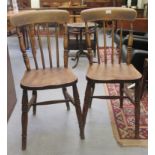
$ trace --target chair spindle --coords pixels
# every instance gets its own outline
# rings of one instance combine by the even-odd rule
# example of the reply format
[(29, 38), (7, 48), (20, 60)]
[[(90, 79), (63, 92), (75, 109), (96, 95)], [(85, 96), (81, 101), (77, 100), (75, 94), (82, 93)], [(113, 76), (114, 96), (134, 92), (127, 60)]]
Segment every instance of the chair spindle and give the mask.
[(112, 48), (111, 61), (113, 65), (114, 62), (114, 19), (112, 22)]
[(90, 36), (91, 34), (89, 32), (88, 23), (87, 22), (85, 23), (86, 27), (86, 37), (88, 45), (87, 44), (88, 48), (89, 60), (90, 65), (91, 64), (93, 63), (93, 55), (91, 45), (91, 41)]
[(45, 69), (45, 61), (43, 52), (42, 41), (40, 35), (41, 31), (40, 33), (40, 25), (37, 25), (37, 30), (38, 42), (40, 50), (41, 56), (41, 58), (43, 69)]
[(107, 22), (103, 21), (103, 26), (104, 40), (104, 60), (106, 64), (107, 62), (107, 57), (106, 44), (106, 23)]
[(52, 68), (52, 54), (51, 45), (50, 32), (49, 28), (48, 23), (46, 24), (46, 28), (48, 35), (47, 36), (48, 50), (49, 56), (50, 68)]
[(119, 52), (119, 65), (121, 63), (122, 55), (122, 36), (123, 26), (123, 22), (121, 20), (120, 23), (121, 21), (120, 26), (121, 24), (120, 33), (120, 39)]
[(31, 70), (30, 65), (29, 59), (27, 55), (25, 46), (24, 42), (23, 35), (20, 30), (20, 28), (17, 28), (18, 40), (19, 38), (20, 49), (21, 49), (24, 61), (27, 71), (30, 71)]
[(98, 62), (100, 65), (100, 59), (99, 48), (98, 35), (98, 31), (96, 29), (96, 40), (97, 50)]
[(55, 29), (55, 33), (56, 45), (56, 53), (57, 63), (57, 67), (59, 67), (60, 66), (59, 61), (59, 39), (58, 41), (59, 29), (58, 31), (59, 26), (58, 28), (59, 25), (56, 25)]
[(68, 34), (67, 23), (65, 23), (64, 26), (65, 30), (64, 28), (64, 67), (67, 68), (68, 66)]
[(32, 50), (32, 53), (35, 65), (36, 69), (38, 69), (38, 65), (36, 55), (36, 50), (35, 45), (36, 47), (35, 38), (34, 29), (34, 25), (30, 25), (27, 27), (28, 35), (29, 33), (30, 42)]
[(127, 64), (130, 64), (131, 60), (132, 52), (133, 38), (133, 23), (130, 24), (130, 29), (128, 41), (127, 54)]

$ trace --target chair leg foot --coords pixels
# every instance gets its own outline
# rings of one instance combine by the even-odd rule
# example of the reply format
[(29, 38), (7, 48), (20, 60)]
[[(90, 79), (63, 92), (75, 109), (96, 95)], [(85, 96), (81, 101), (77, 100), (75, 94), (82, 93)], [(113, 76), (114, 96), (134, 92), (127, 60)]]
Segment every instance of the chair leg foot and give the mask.
[(76, 84), (74, 84), (73, 87), (73, 94), (75, 103), (75, 107), (78, 120), (80, 132), (80, 135), (81, 139), (84, 139), (84, 128), (83, 124), (82, 115), (80, 104), (79, 95)]
[(33, 114), (35, 117), (36, 113), (36, 105), (33, 105)]
[(82, 140), (85, 139), (84, 132), (83, 130), (80, 134), (80, 136)]
[(22, 121), (21, 119), (22, 123), (22, 150), (25, 150), (26, 149), (27, 139), (27, 131), (28, 117), (28, 101), (27, 90), (23, 90), (22, 105)]

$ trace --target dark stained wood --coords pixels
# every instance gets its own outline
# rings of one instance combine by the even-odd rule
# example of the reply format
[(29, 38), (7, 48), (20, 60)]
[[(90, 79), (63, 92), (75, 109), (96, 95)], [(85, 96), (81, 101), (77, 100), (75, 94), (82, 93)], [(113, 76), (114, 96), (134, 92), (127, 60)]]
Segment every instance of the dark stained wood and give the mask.
[(69, 98), (67, 92), (67, 90), (64, 86), (62, 89), (64, 97), (66, 101), (67, 110), (70, 110), (70, 106), (68, 101), (67, 101)]
[(28, 117), (28, 95), (27, 90), (23, 90), (22, 105), (22, 121), (21, 119), (22, 123), (22, 149), (25, 150), (26, 149), (27, 141), (27, 131)]
[(82, 1), (80, 0), (40, 0), (40, 3), (41, 7), (52, 7), (67, 6), (74, 6), (81, 5)]
[[(132, 48), (133, 40), (132, 33), (133, 29), (133, 25), (132, 23), (136, 18), (136, 11), (132, 9), (126, 8), (116, 7), (110, 8), (106, 7), (108, 8), (101, 8), (91, 9), (85, 10), (81, 12), (81, 15), (86, 24), (86, 31), (88, 31), (88, 25), (87, 23), (91, 21), (94, 22), (99, 21), (103, 22), (103, 40), (104, 38), (103, 44), (105, 45), (100, 46), (105, 50), (104, 53), (104, 62), (93, 63), (91, 54), (92, 52), (90, 39), (90, 35), (87, 33), (86, 39), (87, 39), (88, 48), (88, 52), (91, 58), (90, 59), (89, 65), (86, 77), (87, 81), (87, 87), (86, 87), (84, 103), (83, 110), (83, 120), (84, 126), (85, 126), (88, 109), (91, 103), (93, 98), (102, 99), (119, 99), (120, 101), (120, 107), (123, 108), (123, 100), (124, 98), (128, 98), (132, 101), (135, 106), (135, 138), (139, 138), (139, 130), (140, 108), (140, 84), (142, 76), (136, 69), (132, 64), (130, 64)], [(121, 54), (121, 51), (118, 52), (116, 57), (114, 57), (114, 30), (115, 28), (114, 23), (118, 21), (117, 20), (121, 21), (121, 20), (130, 22), (130, 32), (128, 40), (128, 47), (127, 62), (125, 63), (121, 63), (121, 56), (118, 55)], [(101, 96), (93, 95), (94, 89), (96, 83), (119, 83), (120, 85), (120, 95), (118, 96), (104, 96), (106, 95)], [(136, 84), (135, 93), (135, 99), (133, 100), (128, 96), (124, 96), (124, 84), (129, 82), (134, 83)], [(107, 30), (111, 32), (112, 41), (111, 46), (112, 47), (111, 60), (108, 61), (107, 58), (106, 54), (107, 44), (106, 40), (107, 38), (106, 34)], [(113, 25), (109, 28), (105, 27), (107, 22), (113, 23), (111, 24)], [(122, 42), (122, 33), (120, 33), (120, 41)], [(100, 48), (99, 43), (97, 43), (98, 49)], [(122, 46), (122, 43), (119, 44)], [(121, 26), (123, 25), (122, 23)], [(99, 40), (98, 38), (97, 41)]]
[(76, 112), (78, 120), (80, 132), (80, 136), (82, 140), (83, 139), (85, 138), (84, 134), (84, 131), (82, 117), (81, 113), (83, 113), (81, 111), (80, 102), (78, 90), (76, 84), (72, 84), (74, 85), (72, 86), (74, 99), (75, 101), (74, 102), (76, 109), (75, 107), (76, 111)]
[(36, 105), (35, 105), (37, 102), (37, 91), (33, 90), (35, 91), (32, 91), (32, 96), (34, 99), (33, 103), (32, 101), (33, 105), (33, 115), (36, 115)]
[(99, 7), (104, 7), (117, 6), (121, 6), (123, 4), (122, 1), (123, 0), (84, 0), (84, 3), (88, 5), (87, 6), (90, 8)]
[[(75, 107), (77, 117), (80, 131), (80, 136), (82, 140), (84, 137), (83, 127), (82, 116), (79, 97), (77, 88), (76, 84), (77, 82), (77, 78), (72, 71), (68, 66), (68, 37), (67, 24), (69, 17), (68, 11), (62, 10), (49, 10), (41, 11), (29, 11), (21, 12), (12, 16), (10, 21), (11, 21), (13, 25), (17, 28), (17, 32), (19, 40), (20, 48), (23, 55), (24, 63), (25, 61), (26, 70), (21, 81), (20, 85), (23, 90), (22, 105), (22, 149), (24, 150), (26, 149), (28, 116), (28, 112), (31, 107), (33, 107), (33, 115), (36, 115), (36, 106), (40, 105), (57, 104), (62, 103), (66, 103), (67, 108), (69, 111), (69, 102), (73, 103)], [(60, 88), (63, 90), (64, 98), (66, 99), (60, 99), (49, 101), (37, 102), (37, 90), (55, 89)], [(21, 29), (23, 30), (27, 30), (29, 37), (33, 56), (34, 64), (30, 67), (29, 57), (27, 55), (23, 38), (23, 33), (21, 33)], [(58, 30), (61, 23), (62, 28), (64, 25), (64, 34), (60, 36), (63, 36), (64, 36), (64, 49), (60, 48), (60, 46), (58, 42), (60, 37)], [(73, 88), (73, 97), (69, 95), (66, 88), (70, 86)], [(59, 57), (59, 52), (64, 53), (64, 59), (61, 64)], [(32, 98), (28, 102), (28, 91), (32, 91)], [(52, 63), (54, 52), (56, 52), (56, 64)], [(45, 48), (43, 45), (42, 36), (46, 42), (47, 47)], [(47, 48), (47, 57), (45, 60), (45, 52)], [(54, 50), (52, 45), (57, 45), (56, 46), (56, 50)], [(41, 35), (41, 30), (44, 30), (44, 35)], [(49, 65), (44, 61), (49, 59)], [(52, 40), (56, 41), (52, 44)], [(55, 37), (55, 39), (50, 38)], [(37, 44), (39, 47), (38, 49)], [(41, 63), (38, 62), (41, 61)], [(38, 65), (41, 64), (41, 66)]]
[[(148, 32), (148, 19), (146, 18), (136, 18), (136, 19), (133, 23), (133, 29), (134, 31), (143, 32)], [(123, 29), (130, 29), (130, 22), (126, 21), (122, 21), (123, 25)], [(121, 27), (121, 23), (119, 22), (117, 22), (117, 28), (120, 28)]]

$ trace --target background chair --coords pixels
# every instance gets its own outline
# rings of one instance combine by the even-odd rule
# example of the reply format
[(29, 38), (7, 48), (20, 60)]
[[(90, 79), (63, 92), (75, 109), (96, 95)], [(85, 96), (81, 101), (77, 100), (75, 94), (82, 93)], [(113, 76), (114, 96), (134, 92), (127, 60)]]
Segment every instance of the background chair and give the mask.
[[(146, 32), (140, 32), (134, 31), (133, 34), (133, 40), (132, 51), (131, 60), (131, 64), (133, 64), (136, 69), (143, 75), (148, 74), (147, 73), (146, 71), (143, 70), (147, 67), (144, 66), (144, 62), (147, 57), (148, 59), (148, 33)], [(122, 48), (122, 62), (126, 62), (127, 56), (128, 40), (129, 34), (129, 30), (123, 30), (122, 35), (123, 35)], [(118, 29), (115, 34), (114, 37), (115, 42), (117, 45), (117, 47), (119, 47), (120, 35), (120, 29)], [(141, 94), (143, 94), (144, 89), (147, 79), (147, 75), (145, 78), (145, 82), (141, 82), (143, 83), (142, 89), (143, 87)], [(143, 73), (145, 72), (145, 74)], [(131, 86), (133, 86), (132, 84)], [(141, 96), (142, 98), (142, 95)]]
[[(86, 77), (87, 81), (83, 110), (83, 120), (84, 126), (85, 126), (87, 114), (89, 106), (91, 103), (93, 98), (100, 99), (120, 99), (120, 107), (123, 108), (123, 99), (125, 98), (129, 98), (135, 106), (135, 138), (139, 138), (139, 130), (140, 108), (140, 84), (142, 75), (140, 74), (130, 62), (131, 61), (132, 45), (133, 41), (132, 32), (131, 30), (129, 35), (128, 42), (128, 48), (127, 59), (126, 63), (122, 63), (121, 61), (122, 35), (122, 31), (120, 34), (120, 48), (118, 52), (118, 56), (114, 58), (114, 32), (115, 26), (114, 24), (117, 20), (122, 21), (131, 21), (131, 29), (132, 27), (132, 21), (134, 21), (136, 17), (136, 11), (132, 9), (126, 8), (94, 8), (96, 9), (91, 9), (85, 10), (81, 12), (81, 15), (86, 24), (86, 35), (87, 40), (90, 65), (88, 69)], [(99, 40), (98, 33), (97, 36), (97, 47), (98, 59), (98, 63), (93, 63), (93, 56), (91, 46), (90, 36), (88, 32), (88, 25), (87, 23), (91, 21), (93, 22), (98, 21), (102, 21), (103, 23), (103, 34), (102, 38), (104, 38), (103, 44), (104, 50), (104, 62), (100, 62), (99, 49), (99, 45), (100, 47), (98, 40)], [(101, 96), (93, 95), (95, 87), (95, 84), (99, 84), (99, 83), (103, 84), (104, 83), (119, 83), (120, 85), (120, 95), (118, 96)], [(105, 25), (110, 21), (112, 22), (111, 33), (112, 31), (112, 46), (111, 44), (112, 50), (111, 59), (109, 62), (107, 59), (107, 54), (106, 50), (107, 44), (106, 38), (107, 40), (106, 33), (107, 29)], [(127, 83), (131, 83), (135, 83), (135, 94), (134, 99), (130, 96), (124, 96), (123, 93), (124, 84)]]
[[(133, 31), (133, 36), (134, 38), (138, 38), (147, 39), (148, 37), (148, 36), (147, 32)], [(119, 29), (117, 29), (114, 35), (114, 40), (117, 46), (119, 47), (120, 40), (120, 36), (121, 30)], [(127, 29), (123, 29), (122, 32), (122, 38), (124, 41), (124, 37), (125, 39), (128, 34), (129, 36), (129, 30)]]
[[(141, 36), (137, 35), (133, 35), (133, 42), (132, 51), (131, 62), (137, 70), (141, 73), (143, 73), (144, 63), (145, 58), (148, 58), (148, 38), (146, 37)], [(123, 41), (122, 50), (122, 61), (125, 62), (127, 57), (128, 36), (126, 36)]]
[[(68, 49), (67, 26), (67, 22), (69, 18), (69, 14), (67, 11), (59, 10), (47, 10), (45, 11), (26, 11), (12, 16), (11, 21), (14, 26), (16, 26), (21, 50), (26, 68), (26, 70), (20, 84), (23, 90), (22, 105), (22, 149), (25, 150), (26, 148), (27, 132), (28, 116), (28, 112), (32, 106), (33, 108), (33, 114), (36, 115), (36, 106), (41, 105), (45, 105), (61, 103), (66, 103), (67, 109), (68, 110), (70, 109), (69, 102), (71, 102), (75, 107), (79, 125), (81, 138), (84, 138), (83, 131), (82, 115), (81, 113), (80, 102), (77, 87), (76, 85), (77, 81), (77, 77), (75, 76), (70, 68), (68, 68)], [(37, 102), (37, 90), (58, 89), (58, 88), (62, 89), (63, 94), (65, 99), (61, 99), (42, 102)], [(20, 31), (23, 30), (23, 27), (27, 30), (31, 46), (34, 63), (33, 65), (30, 65), (30, 61), (27, 55), (23, 38), (23, 33)], [(60, 48), (59, 31), (59, 25), (63, 23), (65, 28), (64, 35), (64, 49)], [(73, 97), (71, 97), (67, 91), (67, 87), (71, 86), (73, 90)], [(32, 91), (32, 98), (28, 102), (28, 91)], [(63, 59), (59, 56), (60, 52), (64, 52), (64, 57)], [(40, 32), (44, 27), (44, 33), (43, 38)], [(52, 22), (55, 27), (50, 28)], [(53, 56), (55, 53), (56, 60), (54, 60)], [(52, 45), (56, 47), (55, 50), (52, 47)], [(48, 59), (44, 59), (47, 55)]]

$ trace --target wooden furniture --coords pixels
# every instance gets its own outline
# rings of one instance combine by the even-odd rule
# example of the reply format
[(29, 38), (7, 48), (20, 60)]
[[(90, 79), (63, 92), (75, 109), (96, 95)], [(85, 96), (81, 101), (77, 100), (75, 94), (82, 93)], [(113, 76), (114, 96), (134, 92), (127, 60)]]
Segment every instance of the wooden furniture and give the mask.
[[(67, 26), (67, 22), (69, 18), (69, 12), (62, 10), (47, 10), (45, 11), (28, 11), (22, 12), (11, 17), (11, 21), (14, 26), (16, 26), (21, 50), (25, 64), (26, 70), (22, 79), (20, 85), (23, 90), (22, 105), (22, 149), (24, 150), (26, 149), (27, 133), (28, 116), (28, 112), (32, 106), (33, 108), (33, 114), (36, 115), (36, 107), (40, 105), (45, 105), (61, 103), (66, 103), (67, 109), (68, 110), (70, 109), (69, 102), (71, 102), (75, 107), (76, 112), (78, 120), (80, 131), (80, 135), (82, 139), (84, 138), (83, 131), (83, 127), (81, 110), (79, 96), (76, 84), (77, 82), (77, 77), (75, 76), (70, 68), (68, 68), (68, 49)], [(58, 88), (62, 89), (63, 94), (65, 99), (54, 100), (42, 102), (37, 102), (37, 90), (58, 89)], [(34, 62), (35, 69), (31, 64), (30, 66), (30, 61), (27, 55), (23, 39), (23, 34), (20, 29), (24, 27), (28, 31)], [(59, 24), (64, 24), (64, 30), (65, 28), (64, 34), (64, 62), (59, 61), (61, 60), (59, 54), (63, 52), (63, 51), (60, 51), (59, 28)], [(73, 97), (71, 97), (67, 91), (67, 88), (71, 86), (73, 90)], [(28, 102), (28, 91), (32, 91), (32, 98)], [(36, 53), (36, 44), (38, 41), (38, 50), (41, 50)], [(43, 28), (44, 32), (43, 38), (40, 33)], [(55, 52), (56, 57), (56, 61), (52, 58)], [(56, 50), (53, 50), (52, 46), (56, 46)], [(44, 59), (46, 55), (49, 59)], [(41, 62), (36, 61), (41, 59)], [(42, 39), (46, 37), (45, 41)], [(53, 37), (51, 39), (51, 33)], [(47, 43), (42, 44), (47, 41)], [(45, 60), (49, 60), (48, 62)]]
[[(136, 18), (133, 23), (133, 29), (134, 31), (143, 32), (148, 32), (148, 19), (146, 18)], [(123, 29), (130, 29), (130, 22), (128, 21), (123, 21)], [(121, 27), (121, 23), (119, 22), (117, 22), (117, 28), (120, 28)]]
[(40, 6), (43, 7), (51, 7), (66, 6), (75, 6), (83, 4), (82, 3), (82, 1), (80, 0), (40, 0)]
[(85, 4), (90, 8), (98, 7), (102, 7), (117, 6), (122, 6), (123, 4), (123, 0), (84, 0), (84, 4)]
[[(120, 101), (120, 107), (123, 108), (123, 99), (125, 98), (129, 98), (135, 106), (135, 138), (139, 138), (139, 130), (140, 108), (140, 83), (142, 75), (136, 70), (132, 64), (130, 64), (132, 48), (133, 37), (132, 36), (132, 31), (130, 31), (128, 43), (128, 51), (126, 64), (121, 62), (122, 32), (120, 34), (121, 41), (120, 42), (120, 49), (119, 49), (117, 54), (114, 54), (114, 30), (115, 26), (114, 25), (115, 21), (119, 20), (123, 20), (131, 21), (131, 30), (132, 28), (132, 21), (135, 20), (136, 16), (136, 11), (132, 9), (124, 8), (114, 7), (112, 8), (103, 8), (91, 9), (85, 10), (81, 12), (81, 15), (86, 24), (86, 36), (87, 40), (90, 65), (88, 69), (86, 77), (87, 81), (87, 85), (85, 95), (83, 110), (83, 120), (84, 126), (85, 126), (88, 109), (91, 104), (93, 98), (100, 99), (119, 99)], [(88, 25), (87, 23), (91, 21), (92, 22), (98, 21), (102, 21), (103, 23), (103, 34), (104, 42), (103, 40), (104, 47), (102, 44), (104, 51), (104, 62), (101, 62), (99, 54), (99, 50), (98, 35), (97, 36), (97, 47), (98, 59), (98, 63), (93, 63), (93, 56), (91, 47), (90, 36), (88, 32)], [(95, 87), (95, 84), (99, 84), (99, 83), (103, 84), (104, 83), (119, 83), (120, 85), (120, 95), (118, 96), (101, 96), (93, 95)], [(112, 38), (112, 46), (111, 44), (112, 51), (111, 56), (111, 60), (107, 60), (107, 54), (106, 47), (107, 49), (106, 34), (107, 29), (105, 24), (110, 21), (112, 22), (111, 32)], [(134, 101), (130, 96), (124, 96), (123, 93), (124, 84), (127, 83), (131, 83), (135, 83), (135, 97)]]
[(69, 11), (70, 15), (70, 22), (76, 22), (81, 21), (80, 12), (85, 9), (87, 9), (87, 5), (79, 5), (77, 6), (59, 6), (58, 9), (63, 9)]
[[(79, 59), (81, 55), (86, 55), (87, 57), (88, 53), (83, 51), (88, 49), (87, 48), (86, 39), (83, 38), (83, 35), (85, 35), (85, 23), (83, 22), (81, 23), (71, 23), (67, 24), (68, 30), (68, 42), (69, 46), (68, 47), (69, 51), (72, 50), (79, 50), (76, 53), (76, 55), (74, 59), (72, 60), (76, 60), (76, 64), (72, 67), (74, 68), (78, 65)], [(94, 52), (94, 55), (96, 55), (96, 26), (98, 26), (94, 23), (88, 23), (89, 31), (92, 35), (92, 39), (91, 40), (92, 44), (92, 48)], [(75, 35), (75, 37), (72, 36)]]
[(16, 98), (16, 94), (14, 80), (12, 70), (11, 64), (10, 60), (9, 51), (7, 51), (7, 121), (8, 121), (11, 115), (16, 104), (17, 99)]

